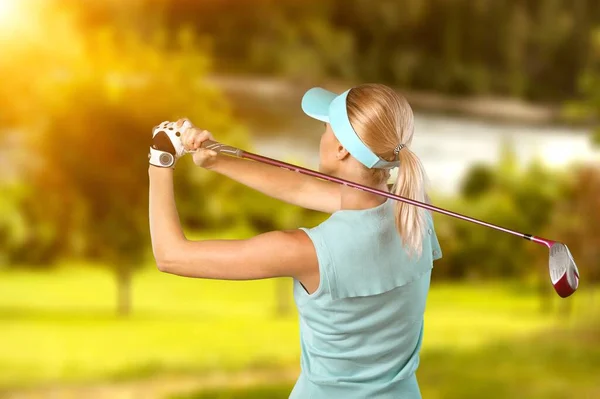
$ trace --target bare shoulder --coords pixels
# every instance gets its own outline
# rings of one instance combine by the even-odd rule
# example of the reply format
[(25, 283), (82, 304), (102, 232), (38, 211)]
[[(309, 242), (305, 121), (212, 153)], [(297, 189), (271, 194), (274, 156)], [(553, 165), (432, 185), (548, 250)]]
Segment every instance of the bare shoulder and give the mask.
[(247, 240), (247, 244), (242, 251), (246, 253), (247, 258), (251, 259), (269, 269), (272, 275), (286, 276), (300, 278), (318, 269), (317, 255), (311, 240), (305, 232), (299, 229), (287, 230), (274, 231), (262, 234)]

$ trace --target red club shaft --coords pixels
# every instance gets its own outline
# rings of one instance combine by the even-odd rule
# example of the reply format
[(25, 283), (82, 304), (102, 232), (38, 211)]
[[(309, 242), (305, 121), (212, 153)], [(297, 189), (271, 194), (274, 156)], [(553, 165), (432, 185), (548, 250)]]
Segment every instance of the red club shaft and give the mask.
[(407, 203), (447, 215), (494, 229), (515, 235), (519, 237), (529, 239), (540, 244), (548, 246), (551, 241), (512, 230), (490, 223), (486, 222), (428, 204), (369, 187), (356, 183), (291, 164), (242, 150), (239, 150), (238, 155), (240, 157), (257, 161), (275, 166), (284, 168), (289, 170), (341, 184), (375, 194)]

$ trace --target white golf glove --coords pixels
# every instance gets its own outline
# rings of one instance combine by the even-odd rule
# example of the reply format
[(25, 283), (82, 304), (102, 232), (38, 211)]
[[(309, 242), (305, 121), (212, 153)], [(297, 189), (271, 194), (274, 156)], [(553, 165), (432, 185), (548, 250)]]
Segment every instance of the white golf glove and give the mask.
[(185, 120), (181, 127), (177, 127), (175, 122), (170, 122), (166, 121), (153, 128), (152, 143), (148, 157), (150, 164), (158, 167), (173, 168), (180, 157), (187, 153), (181, 141), (181, 136), (186, 129), (192, 127), (191, 121)]

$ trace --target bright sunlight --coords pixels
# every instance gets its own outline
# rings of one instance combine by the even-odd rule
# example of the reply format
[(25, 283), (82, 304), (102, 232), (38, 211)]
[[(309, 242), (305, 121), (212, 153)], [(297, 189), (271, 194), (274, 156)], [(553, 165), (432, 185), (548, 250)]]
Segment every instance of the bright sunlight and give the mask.
[(38, 39), (43, 38), (43, 21), (48, 16), (52, 6), (52, 2), (45, 0), (0, 0), (0, 40), (2, 40), (3, 54), (6, 55), (7, 46), (24, 46), (24, 40)]
[(19, 0), (0, 0), (0, 28), (8, 25), (9, 26), (18, 18), (20, 13), (19, 6)]

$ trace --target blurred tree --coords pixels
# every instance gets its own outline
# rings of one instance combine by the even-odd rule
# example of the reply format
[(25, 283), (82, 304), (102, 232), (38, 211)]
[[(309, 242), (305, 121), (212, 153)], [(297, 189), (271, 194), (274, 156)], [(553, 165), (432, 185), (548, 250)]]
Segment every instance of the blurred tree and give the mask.
[[(0, 217), (0, 236), (11, 237), (2, 251), (9, 263), (40, 263), (75, 254), (107, 262), (118, 277), (122, 311), (129, 309), (128, 290), (131, 273), (148, 255), (146, 155), (150, 127), (163, 120), (187, 116), (197, 124), (214, 132), (218, 140), (251, 149), (242, 129), (233, 125), (225, 100), (202, 79), (211, 69), (206, 47), (191, 30), (179, 30), (182, 19), (198, 23), (194, 30), (210, 35), (221, 66), (239, 62), (242, 70), (271, 71), (317, 79), (323, 76), (356, 76), (465, 93), (508, 92), (525, 96), (564, 96), (568, 91), (568, 77), (553, 81), (554, 74), (565, 73), (560, 60), (566, 55), (587, 64), (580, 83), (586, 99), (580, 107), (592, 118), (598, 108), (597, 37), (590, 41), (595, 50), (585, 57), (571, 46), (573, 38), (588, 32), (582, 27), (573, 28), (572, 21), (595, 21), (599, 5), (585, 0), (523, 3), (518, 1), (412, 0), (403, 3), (329, 0), (317, 3), (308, 1), (237, 0), (233, 8), (230, 1), (160, 3), (167, 20), (179, 29), (156, 31), (140, 3), (110, 2), (124, 22), (129, 5), (139, 13), (131, 24), (133, 31), (101, 28), (116, 17), (111, 12), (87, 15), (89, 24), (80, 29), (61, 13), (51, 23), (31, 18), (37, 30), (18, 45), (3, 47), (0, 70), (15, 79), (5, 79), (0, 87), (0, 120), (10, 127), (20, 126), (27, 148), (36, 155), (20, 166), (31, 185), (5, 187), (2, 206), (10, 211)], [(325, 216), (282, 204), (215, 174), (193, 169), (188, 158), (177, 165), (176, 186), (179, 215), (188, 230), (236, 228), (248, 235), (270, 230), (296, 227), (303, 220), (321, 221)], [(463, 197), (447, 207), (517, 230), (539, 234), (550, 222), (548, 217), (560, 197), (559, 178), (536, 163), (521, 171), (510, 151), (505, 152), (499, 165), (472, 169), (463, 184)], [(436, 276), (458, 277), (523, 276), (529, 272), (522, 264), (533, 263), (539, 248), (504, 234), (444, 217), (437, 226), (445, 251)], [(537, 65), (530, 50), (539, 40), (547, 40), (538, 50), (553, 68)], [(275, 285), (280, 313), (286, 313), (286, 285)], [(532, 32), (540, 25), (559, 24), (549, 38)], [(544, 76), (545, 89), (532, 83)], [(537, 269), (547, 285), (547, 269)], [(123, 143), (136, 143), (134, 154)], [(568, 68), (579, 68), (579, 61), (573, 61)], [(300, 53), (303, 63), (291, 56)], [(109, 3), (97, 2), (97, 9)]]
[[(559, 200), (548, 229), (554, 235), (567, 244), (580, 271), (582, 285), (591, 286), (600, 282), (600, 221), (600, 167), (596, 165), (580, 166), (574, 173), (574, 178), (567, 183), (565, 192)], [(592, 296), (593, 290), (589, 288), (588, 293)], [(592, 300), (588, 303), (592, 307)]]
[(171, 27), (186, 22), (193, 24), (198, 33), (210, 37), (220, 73), (235, 72), (248, 72), (283, 75), (311, 79), (326, 77), (376, 81), (410, 88), (442, 91), (457, 94), (490, 94), (507, 95), (542, 101), (566, 100), (576, 93), (577, 78), (587, 65), (589, 32), (600, 22), (600, 2), (589, 0), (549, 0), (539, 1), (501, 0), (406, 0), (401, 2), (390, 0), (369, 1), (365, 0), (232, 0), (192, 2), (160, 0), (115, 1), (95, 2), (93, 7), (75, 0), (55, 0), (80, 7), (86, 26), (119, 20), (144, 30), (156, 19), (164, 19)]
[[(172, 36), (158, 29), (152, 37), (142, 37), (135, 31), (100, 28), (82, 32), (68, 14), (48, 12), (31, 20), (39, 25), (31, 35), (31, 45), (6, 48), (0, 67), (16, 76), (29, 63), (24, 61), (37, 58), (36, 72), (10, 82), (9, 90), (0, 90), (0, 97), (12, 112), (13, 123), (22, 134), (20, 143), (32, 153), (27, 163), (21, 164), (22, 189), (13, 189), (7, 199), (13, 198), (19, 213), (13, 212), (1, 222), (3, 234), (11, 236), (12, 258), (20, 263), (48, 263), (61, 257), (78, 256), (95, 259), (110, 266), (117, 276), (120, 313), (127, 314), (130, 308), (130, 282), (133, 269), (142, 265), (149, 252), (147, 220), (147, 147), (152, 127), (161, 121), (187, 116), (203, 127), (218, 132), (221, 138), (237, 145), (246, 145), (241, 129), (234, 129), (225, 99), (202, 80), (210, 66), (208, 55), (199, 51), (193, 32), (184, 28)], [(177, 180), (179, 202), (194, 201), (197, 197), (190, 194), (189, 163), (182, 162)], [(29, 93), (27, 100), (10, 102), (9, 97), (15, 93)], [(50, 41), (56, 44), (51, 52), (39, 46)], [(193, 207), (188, 205), (181, 208), (191, 213)], [(184, 221), (190, 214), (183, 212)]]
[[(133, 269), (142, 265), (148, 252), (147, 203), (147, 145), (151, 127), (163, 120), (172, 120), (185, 116), (202, 123), (203, 127), (225, 133), (230, 129), (225, 104), (216, 92), (203, 84), (201, 80), (207, 69), (207, 58), (195, 50), (192, 35), (182, 30), (176, 50), (167, 50), (160, 35), (154, 41), (144, 42), (134, 34), (104, 30), (97, 34), (89, 44), (87, 69), (70, 71), (73, 75), (69, 81), (57, 84), (43, 111), (36, 115), (39, 134), (34, 137), (31, 145), (43, 159), (43, 168), (34, 173), (31, 181), (37, 188), (46, 189), (40, 193), (46, 198), (60, 196), (69, 212), (56, 221), (72, 236), (67, 238), (70, 253), (99, 260), (113, 269), (117, 278), (119, 313), (129, 313), (131, 276)], [(66, 188), (57, 193), (53, 192), (58, 185)], [(186, 198), (186, 193), (180, 193), (179, 198)]]
[[(541, 235), (549, 223), (555, 205), (560, 196), (562, 177), (546, 169), (537, 161), (524, 168), (519, 166), (511, 144), (505, 143), (499, 163), (492, 167), (476, 165), (468, 172), (462, 186), (462, 197), (446, 204), (441, 205), (478, 219), (521, 232)], [(480, 226), (447, 218), (440, 218), (437, 224), (438, 235), (444, 251), (444, 256), (437, 267), (438, 273), (450, 278), (525, 277), (533, 274), (542, 277), (547, 286), (547, 259), (542, 262), (536, 262), (540, 248), (510, 235)], [(541, 265), (535, 268), (524, 267), (523, 265)]]
[[(52, 198), (36, 197), (38, 191), (23, 177), (39, 165), (39, 160), (29, 156), (32, 152), (26, 149), (36, 114), (44, 110), (43, 99), (52, 95), (52, 81), (58, 82), (65, 79), (68, 74), (65, 67), (77, 68), (81, 66), (81, 52), (84, 44), (74, 25), (72, 15), (64, 10), (57, 10), (46, 3), (18, 2), (13, 19), (27, 19), (27, 24), (14, 23), (6, 29), (0, 29), (0, 39), (3, 55), (0, 59), (0, 75), (3, 79), (0, 88), (0, 139), (7, 161), (0, 180), (0, 189), (4, 190), (3, 207), (8, 208), (1, 221), (3, 234), (11, 238), (0, 242), (0, 252), (9, 265), (20, 264), (41, 267), (59, 255), (61, 243), (60, 224), (53, 221), (67, 211), (62, 202)], [(68, 46), (48, 46), (47, 39), (55, 43), (68, 43)], [(53, 189), (63, 190), (59, 185)]]
[(597, 126), (600, 122), (600, 61), (600, 30), (596, 30), (591, 37), (590, 42), (590, 49), (586, 68), (579, 77), (578, 86), (580, 95), (578, 99), (570, 101), (564, 106), (564, 114), (567, 119), (578, 122), (582, 122), (594, 127), (592, 133), (591, 139), (593, 144), (600, 147), (600, 127)]
[(529, 17), (525, 6), (521, 4), (516, 4), (510, 12), (509, 22), (504, 29), (506, 35), (506, 39), (503, 43), (505, 49), (504, 54), (508, 78), (506, 82), (508, 92), (513, 96), (517, 97), (521, 97), (527, 92), (527, 66), (528, 44), (530, 24)]
[(462, 182), (460, 191), (462, 196), (469, 199), (474, 198), (485, 193), (494, 186), (494, 170), (490, 166), (483, 164), (478, 164), (471, 166)]
[(54, 216), (61, 214), (64, 210), (63, 204), (48, 197), (41, 201), (37, 194), (37, 190), (27, 182), (22, 181), (0, 185), (0, 259), (0, 266), (9, 267), (22, 266), (38, 268), (43, 267), (56, 258), (59, 253), (62, 233), (61, 226), (54, 221), (53, 217), (47, 217), (48, 213)]
[[(21, 264), (47, 266), (59, 258), (83, 257), (107, 266), (114, 272), (118, 286), (118, 309), (121, 314), (129, 313), (132, 271), (144, 263), (150, 253), (147, 220), (147, 148), (152, 127), (161, 121), (187, 116), (198, 125), (211, 131), (222, 141), (251, 150), (245, 131), (234, 123), (227, 103), (217, 90), (203, 80), (212, 65), (203, 43), (199, 43), (191, 30), (184, 28), (171, 35), (162, 28), (150, 35), (144, 30), (103, 27), (101, 23), (83, 31), (68, 14), (50, 14), (35, 20), (46, 39), (56, 43), (54, 52), (44, 52), (36, 46), (15, 47), (2, 58), (2, 66), (13, 75), (30, 57), (41, 57), (40, 72), (26, 79), (12, 81), (10, 89), (2, 92), (9, 111), (14, 110), (14, 126), (21, 134), (22, 146), (31, 154), (27, 161), (19, 164), (22, 184), (5, 188), (2, 206), (7, 212), (0, 221), (0, 235), (8, 238), (0, 251), (6, 263), (13, 267)], [(179, 214), (183, 224), (189, 230), (237, 229), (242, 234), (257, 234), (264, 231), (297, 227), (301, 220), (313, 220), (315, 213), (277, 202), (214, 173), (201, 171), (188, 159), (182, 159), (177, 168), (175, 188)], [(285, 280), (276, 284), (277, 313), (285, 313), (290, 309)], [(16, 92), (33, 94), (27, 101), (10, 103), (9, 95)], [(45, 29), (59, 25), (60, 30)]]

